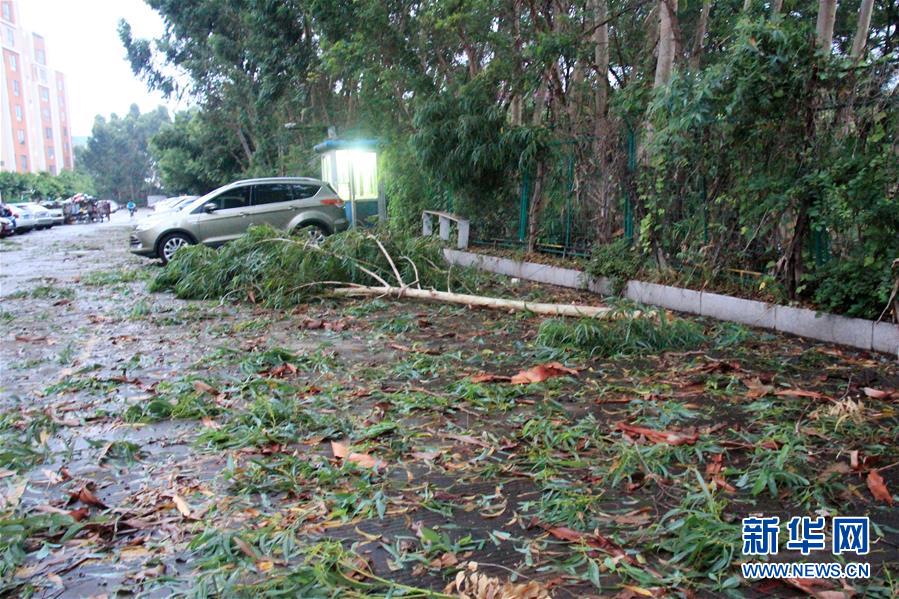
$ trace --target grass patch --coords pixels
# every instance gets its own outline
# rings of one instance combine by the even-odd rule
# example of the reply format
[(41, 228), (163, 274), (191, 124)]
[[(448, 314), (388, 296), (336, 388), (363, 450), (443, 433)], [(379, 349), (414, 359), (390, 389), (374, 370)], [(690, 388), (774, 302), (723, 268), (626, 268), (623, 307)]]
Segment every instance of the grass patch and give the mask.
[(540, 327), (537, 339), (538, 344), (551, 349), (572, 349), (584, 351), (593, 356), (606, 357), (677, 350), (685, 351), (698, 348), (707, 340), (702, 326), (692, 321), (667, 317), (664, 312), (659, 312), (658, 318), (624, 318), (613, 320), (603, 320), (583, 319), (579, 320), (551, 319), (544, 321)]
[(199, 380), (187, 377), (173, 382), (166, 381), (160, 382), (157, 391), (157, 396), (150, 401), (130, 406), (123, 415), (125, 421), (131, 423), (143, 423), (177, 419), (199, 419), (204, 417), (217, 415), (221, 411), (219, 407), (209, 401), (209, 394), (201, 388), (196, 388), (194, 383)]
[(13, 293), (6, 297), (10, 299), (51, 299), (58, 300), (65, 299), (70, 300), (74, 298), (75, 294), (74, 290), (70, 288), (66, 288), (53, 285), (41, 285), (29, 290), (21, 290)]
[(116, 269), (118, 270), (98, 271), (94, 271), (87, 274), (80, 279), (82, 283), (89, 286), (105, 286), (129, 283), (148, 278), (148, 274), (141, 270), (135, 269)]

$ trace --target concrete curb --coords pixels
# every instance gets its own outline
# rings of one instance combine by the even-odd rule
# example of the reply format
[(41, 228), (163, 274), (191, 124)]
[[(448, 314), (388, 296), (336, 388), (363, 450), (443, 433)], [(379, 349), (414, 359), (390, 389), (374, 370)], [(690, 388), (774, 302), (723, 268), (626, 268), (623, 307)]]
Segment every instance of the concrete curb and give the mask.
[[(686, 313), (699, 315), (847, 346), (886, 353), (899, 358), (899, 325), (817, 312), (807, 309), (784, 306), (707, 292), (632, 280), (627, 283), (622, 295), (633, 301)], [(604, 295), (611, 295), (613, 286), (605, 277), (594, 278), (582, 271), (450, 249), (444, 249), (445, 257), (451, 264), (472, 267), (495, 273), (563, 287), (582, 289)]]

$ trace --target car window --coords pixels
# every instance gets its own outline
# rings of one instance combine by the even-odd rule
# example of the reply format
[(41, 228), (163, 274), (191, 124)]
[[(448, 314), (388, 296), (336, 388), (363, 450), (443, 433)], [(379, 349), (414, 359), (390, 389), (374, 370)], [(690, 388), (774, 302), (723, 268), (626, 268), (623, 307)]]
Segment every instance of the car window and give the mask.
[(214, 203), (217, 210), (223, 210), (247, 207), (250, 203), (250, 186), (231, 189), (223, 192), (206, 203)]
[(258, 205), (271, 204), (291, 201), (293, 199), (291, 195), (291, 186), (284, 184), (267, 184), (255, 186), (255, 194), (253, 204)]
[(320, 186), (315, 184), (295, 184), (291, 185), (293, 192), (293, 199), (296, 200), (311, 198), (320, 190)]

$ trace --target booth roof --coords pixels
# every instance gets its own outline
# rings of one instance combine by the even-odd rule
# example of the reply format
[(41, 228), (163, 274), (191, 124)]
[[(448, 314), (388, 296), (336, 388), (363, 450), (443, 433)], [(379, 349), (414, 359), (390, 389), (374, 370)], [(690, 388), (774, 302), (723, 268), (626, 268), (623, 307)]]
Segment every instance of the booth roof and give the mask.
[(328, 139), (314, 146), (313, 149), (316, 153), (323, 153), (328, 151), (337, 150), (359, 149), (370, 150), (376, 149), (380, 142), (375, 139), (354, 139), (350, 140), (336, 139)]

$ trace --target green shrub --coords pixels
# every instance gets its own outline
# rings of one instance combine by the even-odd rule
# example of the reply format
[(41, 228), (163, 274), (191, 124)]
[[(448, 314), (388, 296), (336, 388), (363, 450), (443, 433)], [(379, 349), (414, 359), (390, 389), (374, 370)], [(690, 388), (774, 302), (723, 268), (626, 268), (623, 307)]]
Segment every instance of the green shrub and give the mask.
[(607, 277), (610, 281), (616, 294), (620, 293), (628, 281), (636, 276), (643, 267), (645, 259), (639, 249), (630, 245), (624, 238), (610, 244), (594, 246), (590, 260), (587, 266), (587, 272), (594, 277)]

